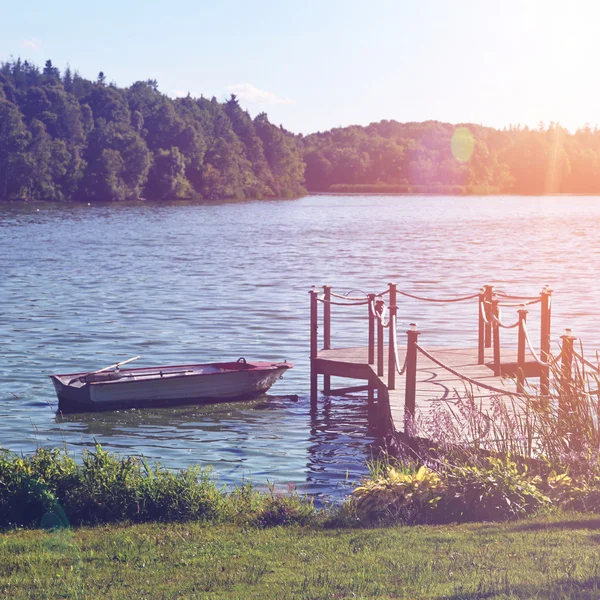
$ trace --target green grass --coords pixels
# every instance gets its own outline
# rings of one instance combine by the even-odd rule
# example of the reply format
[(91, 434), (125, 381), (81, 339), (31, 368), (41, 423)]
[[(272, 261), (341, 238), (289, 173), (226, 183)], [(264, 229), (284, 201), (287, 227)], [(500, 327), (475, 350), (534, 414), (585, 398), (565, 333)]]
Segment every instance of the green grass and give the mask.
[(363, 529), (319, 529), (298, 526), (261, 529), (236, 525), (197, 523), (118, 525), (55, 531), (21, 530), (0, 534), (0, 598), (131, 598), (293, 598), (304, 599), (329, 598), (600, 598), (600, 515), (569, 513), (555, 514), (503, 524), (491, 523)]

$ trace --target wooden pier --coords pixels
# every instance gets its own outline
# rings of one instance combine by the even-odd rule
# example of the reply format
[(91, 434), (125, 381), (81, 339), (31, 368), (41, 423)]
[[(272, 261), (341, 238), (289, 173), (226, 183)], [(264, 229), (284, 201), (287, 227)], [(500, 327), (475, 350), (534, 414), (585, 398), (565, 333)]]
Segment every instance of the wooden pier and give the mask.
[[(478, 293), (456, 298), (424, 298), (398, 290), (396, 284), (390, 283), (386, 292), (359, 297), (335, 294), (329, 286), (324, 286), (322, 295), (315, 287), (311, 291), (311, 405), (316, 410), (319, 395), (318, 378), (323, 375), (323, 394), (333, 396), (362, 391), (368, 392), (369, 413), (384, 430), (410, 433), (414, 426), (416, 415), (426, 416), (436, 404), (472, 393), (482, 408), (489, 407), (494, 397), (519, 397), (527, 386), (532, 386), (543, 395), (549, 392), (552, 358), (550, 352), (551, 292), (547, 285), (538, 296), (516, 296), (494, 291), (492, 286), (484, 286)], [(478, 315), (477, 326), (477, 347), (428, 347), (419, 341), (420, 333), (414, 323), (406, 332), (396, 332), (398, 294), (421, 301), (438, 303), (473, 302), (473, 314)], [(331, 307), (336, 306), (357, 306), (365, 312), (365, 326), (368, 331), (368, 345), (364, 347), (333, 347), (331, 341)], [(539, 351), (534, 348), (527, 330), (527, 306), (540, 303), (541, 307)], [(562, 350), (559, 358), (564, 376), (569, 378), (573, 354), (573, 337), (568, 330), (562, 337)], [(365, 381), (364, 385), (332, 389), (331, 377), (346, 378)], [(517, 320), (508, 325), (502, 321), (501, 312), (502, 307), (516, 308)], [(319, 349), (319, 304), (323, 305), (322, 328), (322, 347)], [(517, 333), (501, 343), (502, 329), (515, 329)]]

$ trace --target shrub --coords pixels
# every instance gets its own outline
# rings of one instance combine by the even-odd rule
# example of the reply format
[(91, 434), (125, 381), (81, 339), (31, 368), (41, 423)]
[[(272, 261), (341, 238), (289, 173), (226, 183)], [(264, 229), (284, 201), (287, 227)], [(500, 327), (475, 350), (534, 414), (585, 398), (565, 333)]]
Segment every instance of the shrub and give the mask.
[(487, 457), (482, 460), (480, 465), (455, 466), (448, 469), (445, 478), (447, 485), (443, 499), (439, 505), (438, 520), (459, 521), (474, 521), (503, 520), (515, 518), (530, 514), (550, 503), (550, 499), (540, 491), (541, 478), (537, 476), (532, 477), (528, 475), (527, 466), (519, 465), (508, 457), (501, 458)]
[(422, 465), (417, 471), (390, 465), (385, 466), (381, 474), (373, 478), (364, 480), (361, 485), (354, 490), (353, 494), (358, 518), (364, 523), (383, 522), (423, 523), (429, 521), (433, 512), (444, 494), (445, 485), (439, 475), (427, 467)]
[(0, 528), (21, 527), (50, 527), (127, 521), (131, 522), (201, 520), (253, 523), (260, 526), (283, 525), (294, 523), (305, 524), (315, 521), (318, 513), (311, 500), (302, 497), (292, 488), (284, 495), (272, 488), (266, 493), (257, 492), (250, 482), (229, 492), (215, 483), (211, 469), (193, 467), (178, 471), (171, 471), (157, 464), (151, 468), (145, 459), (135, 457), (121, 458), (108, 452), (97, 443), (94, 449), (84, 451), (81, 464), (77, 464), (65, 451), (40, 449), (30, 457), (21, 457), (0, 449)]

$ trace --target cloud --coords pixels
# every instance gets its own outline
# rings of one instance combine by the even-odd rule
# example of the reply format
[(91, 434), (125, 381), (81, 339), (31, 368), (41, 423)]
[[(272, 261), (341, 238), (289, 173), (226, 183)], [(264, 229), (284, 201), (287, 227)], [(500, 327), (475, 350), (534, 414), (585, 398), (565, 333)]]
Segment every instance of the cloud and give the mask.
[(272, 105), (279, 104), (293, 104), (292, 100), (288, 98), (278, 96), (271, 92), (261, 90), (249, 83), (243, 83), (239, 84), (233, 84), (226, 87), (227, 92), (235, 94), (238, 98), (244, 102), (259, 104), (268, 104)]
[(23, 40), (22, 43), (22, 47), (34, 50), (38, 50), (41, 46), (41, 42), (38, 39), (34, 38), (30, 38), (32, 39)]

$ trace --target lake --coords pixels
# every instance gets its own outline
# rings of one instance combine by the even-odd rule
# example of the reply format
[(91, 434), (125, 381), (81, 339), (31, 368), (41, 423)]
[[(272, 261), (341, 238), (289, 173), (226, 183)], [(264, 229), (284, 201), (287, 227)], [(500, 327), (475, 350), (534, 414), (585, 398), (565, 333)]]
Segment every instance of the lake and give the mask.
[[(174, 469), (192, 464), (213, 465), (219, 480), (232, 485), (250, 477), (256, 483), (294, 484), (302, 491), (340, 497), (363, 474), (374, 436), (367, 422), (364, 398), (321, 399), (318, 414), (311, 418), (309, 398), (309, 294), (311, 285), (331, 284), (338, 293), (351, 290), (384, 291), (389, 281), (396, 281), (400, 290), (438, 298), (473, 293), (486, 283), (510, 292), (534, 296), (548, 283), (553, 289), (553, 340), (568, 326), (583, 339), (588, 356), (600, 347), (600, 280), (595, 273), (600, 263), (600, 198), (589, 197), (460, 197), (310, 196), (298, 200), (209, 203), (76, 205), (28, 204), (0, 205), (1, 282), (0, 395), (0, 445), (25, 454), (40, 446), (63, 446), (77, 454), (96, 440), (113, 452), (144, 455)], [(63, 416), (56, 413), (57, 401), (48, 374), (96, 369), (141, 354), (138, 366), (231, 360), (239, 358), (292, 361), (296, 366), (263, 398), (250, 402)], [(399, 344), (410, 321), (419, 322), (421, 345), (475, 346), (477, 306), (470, 303), (436, 305), (401, 299), (399, 310)], [(343, 322), (333, 308), (332, 343), (356, 345), (367, 342), (362, 309), (345, 309)], [(536, 332), (537, 309), (531, 309), (531, 332)], [(516, 320), (510, 309), (504, 309), (504, 321)]]

